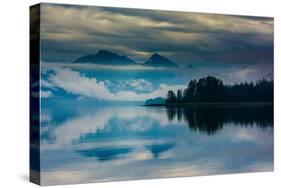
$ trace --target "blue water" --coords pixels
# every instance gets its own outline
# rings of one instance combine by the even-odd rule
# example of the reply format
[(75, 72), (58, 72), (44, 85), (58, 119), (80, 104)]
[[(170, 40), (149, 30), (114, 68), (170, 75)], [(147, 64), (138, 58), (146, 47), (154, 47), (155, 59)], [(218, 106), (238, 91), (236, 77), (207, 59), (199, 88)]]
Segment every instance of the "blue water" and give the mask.
[(58, 184), (94, 182), (106, 181), (172, 177), (205, 175), (246, 172), (273, 171), (273, 117), (272, 106), (250, 106), (196, 107), (178, 108), (131, 106), (104, 106), (94, 107), (94, 105), (79, 101), (74, 102), (66, 101), (59, 103), (51, 103), (46, 100), (42, 100), (41, 123), (41, 183), (47, 185)]

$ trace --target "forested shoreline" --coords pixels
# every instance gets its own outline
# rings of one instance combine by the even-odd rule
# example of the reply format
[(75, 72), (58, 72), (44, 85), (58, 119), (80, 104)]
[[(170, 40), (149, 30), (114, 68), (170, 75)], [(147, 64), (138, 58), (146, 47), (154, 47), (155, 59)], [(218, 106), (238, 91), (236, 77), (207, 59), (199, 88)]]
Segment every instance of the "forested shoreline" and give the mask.
[(186, 88), (178, 89), (176, 93), (171, 90), (168, 91), (166, 100), (165, 101), (165, 105), (183, 105), (189, 103), (250, 103), (256, 103), (273, 102), (273, 80), (268, 80), (264, 79), (254, 82), (256, 83), (250, 82), (237, 83), (232, 85), (228, 85), (224, 84), (222, 80), (212, 76), (208, 76), (203, 78), (191, 80), (188, 84)]

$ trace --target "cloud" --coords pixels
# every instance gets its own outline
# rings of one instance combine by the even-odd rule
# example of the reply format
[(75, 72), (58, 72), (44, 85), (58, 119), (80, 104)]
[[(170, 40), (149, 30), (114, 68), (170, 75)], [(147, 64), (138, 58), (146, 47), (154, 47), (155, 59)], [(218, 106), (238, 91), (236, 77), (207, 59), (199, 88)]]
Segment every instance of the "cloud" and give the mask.
[[(47, 144), (47, 142), (42, 148), (43, 150), (53, 148), (59, 148), (64, 147), (71, 144), (81, 138), (90, 133), (94, 134), (101, 130), (106, 131), (114, 131), (114, 127), (111, 127), (112, 120), (124, 121), (120, 126), (123, 126), (123, 130), (135, 132), (140, 132), (147, 131), (152, 128), (156, 121), (161, 127), (169, 126), (171, 124), (179, 126), (182, 125), (186, 125), (182, 122), (175, 120), (171, 122), (166, 115), (165, 112), (160, 112), (156, 110), (138, 109), (138, 113), (135, 113), (135, 111), (123, 110), (111, 108), (105, 108), (93, 112), (89, 112), (80, 116), (70, 118), (52, 130), (51, 137), (56, 139), (55, 141)], [(44, 122), (51, 124), (53, 119), (50, 115), (45, 112), (41, 114), (44, 118)], [(106, 143), (98, 143), (94, 143), (96, 147), (101, 147), (106, 146)], [(125, 122), (134, 122), (133, 125), (124, 123)], [(118, 141), (114, 144), (118, 145)], [(142, 120), (147, 118), (147, 121)], [(110, 143), (111, 147), (113, 143)]]
[(52, 92), (48, 90), (49, 91), (45, 91), (41, 90), (40, 94), (41, 98), (49, 98), (54, 96)]
[(106, 80), (107, 81), (99, 81), (93, 77), (87, 77), (81, 74), (77, 71), (75, 71), (69, 68), (56, 68), (52, 70), (54, 70), (54, 74), (50, 76), (48, 81), (44, 81), (44, 83), (49, 82), (53, 87), (62, 89), (69, 93), (81, 96), (93, 98), (101, 100), (112, 101), (144, 101), (150, 98), (161, 97), (165, 97), (169, 89), (170, 90), (176, 90), (185, 86), (183, 85), (173, 85), (159, 84), (158, 89), (145, 93), (138, 93), (138, 91), (148, 90), (152, 90), (152, 84), (147, 81), (143, 79), (135, 79), (130, 82), (126, 82), (126, 84), (132, 87), (134, 91), (130, 90), (126, 90), (126, 88), (122, 88), (122, 90), (113, 93), (108, 89), (106, 85), (110, 84), (110, 81)]
[(107, 88), (114, 92), (114, 91), (127, 90), (125, 91), (129, 90), (138, 92), (143, 93), (147, 93), (153, 91), (154, 87), (153, 88), (153, 84), (148, 81), (144, 79), (132, 79), (130, 80), (120, 80), (113, 82), (108, 80), (104, 80), (104, 82)]
[(166, 97), (168, 91), (171, 90), (175, 91), (180, 88), (182, 88), (185, 86), (183, 85), (172, 85), (160, 84), (158, 89), (155, 90), (149, 93), (137, 93), (133, 91), (120, 91), (115, 93), (115, 96), (117, 100), (132, 101), (144, 101), (150, 98), (161, 97)]
[(50, 88), (54, 88), (54, 85), (51, 83), (43, 79), (42, 79), (40, 83), (41, 85), (41, 87)]
[(224, 72), (220, 73), (220, 76), (224, 78), (224, 82), (227, 83), (233, 84), (235, 80), (236, 83), (245, 82), (245, 81), (250, 82), (250, 81), (255, 82), (258, 80), (265, 79), (272, 80), (273, 78), (273, 67), (269, 66), (265, 63), (261, 63), (259, 64), (251, 65), (244, 68), (239, 67), (235, 67), (231, 68), (228, 72)]
[[(138, 62), (144, 62), (152, 53), (157, 52), (165, 55), (179, 64), (185, 64), (202, 62), (215, 63), (235, 63), (240, 64), (249, 63), (255, 63), (258, 61), (265, 61), (272, 64), (273, 54), (273, 18), (238, 16), (195, 13), (164, 11), (115, 8), (80, 6), (72, 6), (52, 5), (42, 4), (42, 29), (41, 33), (42, 41), (42, 59), (46, 61), (60, 61), (69, 62), (85, 54), (92, 54), (101, 49), (106, 49), (121, 54), (126, 55), (134, 59)], [(262, 60), (260, 54), (264, 54)]]
[[(50, 137), (56, 139), (48, 142), (44, 142), (41, 148), (43, 153), (48, 153), (44, 159), (42, 164), (43, 180), (44, 184), (77, 182), (84, 181), (93, 181), (104, 180), (108, 178), (119, 179), (123, 178), (130, 179), (140, 178), (167, 177), (216, 174), (239, 172), (269, 171), (273, 169), (272, 158), (273, 151), (272, 127), (268, 129), (263, 130), (255, 126), (246, 126), (237, 128), (233, 123), (225, 124), (221, 134), (211, 135), (199, 134), (190, 130), (185, 122), (170, 122), (167, 118), (165, 110), (140, 108), (135, 111), (130, 108), (99, 108), (92, 111), (87, 110), (87, 112), (73, 116), (52, 129), (50, 133)], [(90, 150), (94, 148), (106, 148), (108, 147), (119, 148), (130, 147), (134, 148), (132, 152), (124, 157), (117, 158), (113, 160), (105, 162), (98, 162), (91, 158), (80, 158), (72, 151), (81, 150)], [(165, 160), (153, 159), (152, 154), (147, 148), (148, 145), (163, 145), (161, 144), (174, 143), (175, 147), (163, 153), (160, 157), (167, 157)], [(83, 176), (75, 176), (76, 174), (71, 174), (66, 173), (66, 176), (60, 176), (60, 173), (69, 172), (80, 172)], [(141, 137), (139, 133), (144, 131), (150, 135), (155, 136), (155, 139), (151, 139), (147, 136)], [(128, 133), (132, 136), (122, 136), (122, 133)], [(134, 169), (127, 173), (127, 168)], [(72, 175), (77, 178), (69, 180)], [(102, 169), (95, 172), (91, 169)], [(49, 160), (53, 160), (50, 166)], [(50, 119), (55, 121), (55, 117)], [(117, 130), (121, 131), (116, 134)], [(101, 133), (102, 137), (98, 134)]]
[(136, 80), (132, 80), (131, 82), (127, 83), (136, 90), (139, 91), (151, 91), (153, 88), (152, 84), (149, 82), (143, 79), (138, 79)]
[(94, 78), (88, 78), (82, 75), (81, 76), (79, 72), (66, 68), (56, 68), (58, 69), (54, 69), (55, 73), (54, 75), (50, 76), (49, 80), (50, 80), (51, 83), (57, 87), (62, 89), (69, 93), (83, 96), (96, 98), (104, 100), (114, 99), (114, 95), (107, 89), (103, 81), (98, 81)]

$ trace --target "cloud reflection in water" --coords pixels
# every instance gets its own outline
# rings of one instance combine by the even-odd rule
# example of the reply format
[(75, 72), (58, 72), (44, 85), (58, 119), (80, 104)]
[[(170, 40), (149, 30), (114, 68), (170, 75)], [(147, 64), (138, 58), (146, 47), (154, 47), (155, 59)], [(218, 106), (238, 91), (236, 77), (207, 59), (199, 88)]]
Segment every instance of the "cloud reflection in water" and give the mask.
[[(160, 107), (156, 108), (135, 107), (91, 108), (86, 106), (82, 109), (76, 109), (76, 113), (60, 123), (55, 123), (59, 114), (52, 114), (52, 110), (48, 110), (48, 117), (43, 134), (48, 136), (41, 138), (43, 144), (41, 149), (42, 157), (43, 182), (47, 184), (52, 183), (72, 183), (114, 180), (157, 178), (215, 174), (241, 172), (268, 171), (273, 169), (273, 127), (272, 106), (263, 107), (209, 108), (169, 109)], [(75, 179), (65, 178), (62, 174), (67, 174)]]

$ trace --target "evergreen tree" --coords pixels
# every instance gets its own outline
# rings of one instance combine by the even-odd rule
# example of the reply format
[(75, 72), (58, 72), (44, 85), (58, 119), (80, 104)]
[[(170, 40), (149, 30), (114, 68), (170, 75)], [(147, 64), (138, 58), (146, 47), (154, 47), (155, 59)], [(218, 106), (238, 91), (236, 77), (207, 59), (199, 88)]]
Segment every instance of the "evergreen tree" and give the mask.
[(166, 102), (167, 104), (176, 103), (176, 97), (175, 93), (171, 90), (169, 90), (167, 96)]
[(180, 103), (182, 102), (182, 91), (183, 90), (179, 89), (177, 91), (177, 102)]

